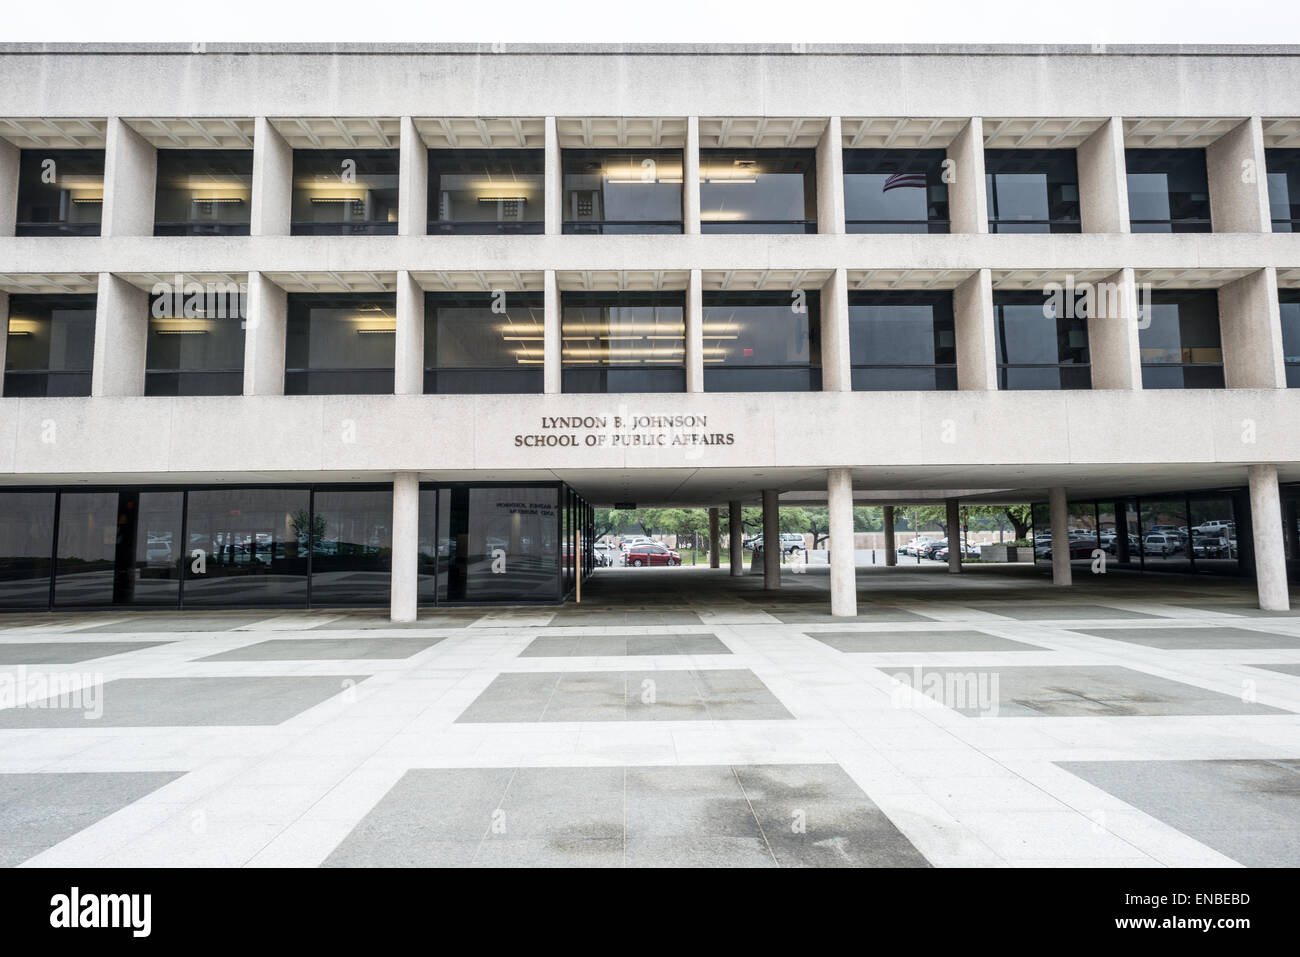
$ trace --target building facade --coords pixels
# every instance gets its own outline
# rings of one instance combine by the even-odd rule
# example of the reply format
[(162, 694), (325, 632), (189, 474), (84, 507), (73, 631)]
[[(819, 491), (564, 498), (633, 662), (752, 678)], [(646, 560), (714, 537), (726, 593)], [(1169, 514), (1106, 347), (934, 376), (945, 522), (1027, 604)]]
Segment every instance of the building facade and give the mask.
[(1300, 48), (879, 47), (34, 46), (0, 47), (0, 312), (7, 324), (0, 428), (0, 606), (6, 608), (390, 605), (394, 619), (412, 620), (422, 604), (564, 601), (590, 567), (592, 507), (616, 504), (763, 505), (771, 538), (780, 502), (824, 502), (830, 507), (832, 612), (855, 613), (852, 505), (1041, 502), (1035, 528), (1050, 539), (1053, 580), (1065, 585), (1098, 546), (1122, 566), (1254, 576), (1264, 609), (1286, 608), (1300, 554)]

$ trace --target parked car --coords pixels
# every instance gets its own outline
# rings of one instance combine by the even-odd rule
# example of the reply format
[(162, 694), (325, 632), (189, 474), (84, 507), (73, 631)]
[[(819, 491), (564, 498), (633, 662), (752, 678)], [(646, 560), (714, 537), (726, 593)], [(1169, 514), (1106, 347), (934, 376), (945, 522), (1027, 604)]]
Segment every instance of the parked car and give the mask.
[[(1106, 551), (1113, 555), (1118, 555), (1118, 547), (1119, 537), (1113, 534), (1108, 541), (1105, 541), (1103, 546)], [(1140, 551), (1141, 545), (1140, 539), (1134, 534), (1127, 535), (1130, 554), (1136, 555)]]
[(1228, 529), (1222, 526), (1218, 526), (1208, 530), (1206, 534), (1198, 534), (1193, 536), (1193, 554), (1199, 558), (1237, 558), (1237, 541), (1228, 536)]
[(621, 551), (625, 552), (632, 546), (643, 544), (657, 544), (651, 538), (644, 536), (623, 536), (620, 540), (619, 547)]
[(624, 560), (626, 565), (636, 567), (656, 565), (676, 566), (682, 564), (679, 553), (664, 546), (652, 542), (633, 545), (627, 549)]
[[(806, 546), (803, 535), (795, 533), (782, 533), (780, 537), (780, 546), (783, 553), (790, 554), (804, 550)], [(760, 535), (750, 540), (746, 547), (753, 549), (763, 549), (764, 536)]]
[(614, 565), (617, 551), (612, 545), (604, 542), (597, 542), (593, 547), (595, 563), (597, 567), (609, 567)]
[(933, 560), (938, 549), (947, 546), (948, 542), (946, 538), (930, 541), (920, 549), (921, 557)]
[[(1070, 560), (1092, 558), (1092, 553), (1098, 546), (1095, 538), (1084, 539), (1072, 538), (1067, 544)], [(1049, 539), (1045, 546), (1036, 547), (1035, 554), (1037, 558), (1048, 560), (1052, 559), (1053, 549)]]
[(910, 556), (916, 556), (921, 548), (933, 540), (926, 536), (919, 536), (908, 542), (901, 550), (902, 554)]
[[(960, 546), (962, 559), (978, 558), (980, 555), (980, 548), (978, 545), (970, 546), (963, 545)], [(933, 557), (938, 561), (947, 562), (951, 551), (947, 544), (935, 550)]]
[(1143, 541), (1142, 549), (1144, 554), (1167, 557), (1183, 550), (1183, 544), (1181, 538), (1176, 534), (1171, 535), (1162, 533), (1148, 534)]

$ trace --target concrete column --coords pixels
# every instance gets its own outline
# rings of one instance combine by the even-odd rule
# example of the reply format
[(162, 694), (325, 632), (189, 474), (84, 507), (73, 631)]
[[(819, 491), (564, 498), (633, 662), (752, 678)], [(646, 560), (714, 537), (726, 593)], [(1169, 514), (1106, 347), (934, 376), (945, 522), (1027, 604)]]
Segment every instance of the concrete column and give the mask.
[(962, 390), (997, 390), (997, 373), (994, 313), (990, 269), (979, 269), (955, 289), (953, 295), (958, 387)]
[(1275, 267), (1264, 267), (1218, 289), (1219, 314), (1223, 352), (1225, 383), (1228, 388), (1278, 389), (1287, 387), (1276, 273)]
[(144, 392), (149, 300), (148, 292), (111, 273), (99, 273), (92, 369), (92, 396), (142, 396)]
[(682, 185), (684, 234), (697, 235), (701, 233), (701, 212), (699, 120), (698, 116), (687, 116), (686, 142), (683, 153), (683, 181)]
[(255, 124), (250, 218), (250, 235), (255, 236), (286, 236), (290, 234), (293, 162), (293, 152), (288, 143), (267, 117), (256, 117)]
[(1133, 268), (1125, 267), (1096, 285), (1087, 323), (1087, 328), (1091, 366), (1092, 389), (1136, 390), (1142, 388), (1139, 336), (1138, 300)]
[(720, 567), (720, 546), (719, 509), (711, 506), (708, 510), (709, 530), (709, 567), (715, 569)]
[(764, 546), (763, 553), (764, 589), (779, 589), (781, 584), (781, 568), (783, 551), (780, 538), (779, 511), (779, 491), (772, 489), (765, 489), (762, 494), (763, 512), (763, 532)]
[(12, 237), (15, 233), (17, 206), (17, 198), (21, 150), (6, 140), (0, 140), (0, 237)]
[(1244, 120), (1209, 146), (1206, 151), (1206, 160), (1212, 223), (1215, 232), (1271, 232), (1271, 220), (1267, 186), (1266, 160), (1261, 117), (1255, 116)]
[(988, 234), (987, 189), (985, 181), (984, 147), (981, 117), (973, 117), (953, 139), (947, 150), (947, 158), (953, 162), (951, 168), (953, 180), (949, 185), (950, 228), (952, 233)]
[(546, 235), (558, 235), (562, 233), (563, 211), (563, 185), (561, 157), (556, 116), (546, 116), (544, 124), (544, 230)]
[(816, 149), (817, 231), (822, 234), (840, 235), (846, 233), (845, 214), (842, 125), (840, 116), (831, 116)]
[(690, 269), (686, 300), (685, 335), (686, 391), (692, 393), (704, 393), (704, 375), (702, 317), (702, 271), (698, 269)]
[(402, 236), (422, 236), (428, 233), (428, 149), (416, 128), (412, 117), (404, 116), (400, 118), (399, 188), (398, 211), (398, 234)]
[(395, 395), (418, 395), (424, 392), (424, 365), (425, 297), (424, 291), (408, 270), (398, 270), (396, 278), (396, 325), (395, 348)]
[(544, 281), (543, 311), (544, 317), (544, 394), (559, 394), (562, 390), (562, 350), (560, 300), (557, 277), (555, 270), (544, 270)]
[(830, 566), (831, 612), (834, 617), (854, 617), (857, 612), (855, 560), (854, 559), (852, 474), (849, 468), (834, 468), (827, 471)]
[(1072, 586), (1072, 569), (1069, 552), (1069, 517), (1066, 490), (1062, 487), (1054, 487), (1049, 490), (1049, 501), (1052, 553), (1053, 585)]
[(897, 550), (895, 536), (895, 525), (894, 506), (887, 505), (882, 508), (883, 513), (885, 566), (897, 566)]
[(1080, 145), (1076, 152), (1079, 181), (1081, 230), (1086, 233), (1130, 233), (1130, 224), (1122, 117), (1109, 118)]
[(745, 574), (743, 560), (743, 538), (744, 534), (743, 525), (742, 502), (733, 500), (728, 503), (729, 515), (729, 545), (730, 573), (732, 577), (741, 577)]
[(822, 288), (820, 298), (820, 341), (823, 391), (852, 391), (847, 270), (843, 268), (835, 268)]
[(394, 475), (393, 492), (391, 604), (390, 618), (396, 622), (408, 622), (417, 620), (418, 594), (419, 509), (419, 477), (417, 472), (399, 472)]
[(951, 498), (945, 501), (946, 507), (946, 516), (948, 548), (948, 572), (956, 574), (962, 573), (961, 542), (961, 520), (959, 499)]
[(107, 126), (101, 236), (153, 236), (156, 175), (157, 170), (156, 149), (142, 136), (117, 117), (109, 117)]
[(248, 284), (244, 371), (244, 395), (284, 395), (287, 316), (287, 293), (263, 273), (255, 271), (248, 274)]
[(1288, 611), (1290, 606), (1280, 498), (1276, 466), (1268, 463), (1248, 466), (1248, 476), (1256, 577), (1260, 609), (1270, 611)]

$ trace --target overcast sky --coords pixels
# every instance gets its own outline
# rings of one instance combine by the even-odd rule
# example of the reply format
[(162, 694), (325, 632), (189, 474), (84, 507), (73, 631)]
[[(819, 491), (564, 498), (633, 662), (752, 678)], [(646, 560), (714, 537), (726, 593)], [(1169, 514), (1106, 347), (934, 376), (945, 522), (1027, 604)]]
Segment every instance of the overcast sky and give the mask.
[(727, 0), (433, 0), (366, 3), (356, 0), (302, 0), (283, 4), (268, 0), (213, 0), (199, 4), (175, 0), (56, 0), (6, 3), (0, 41), (138, 41), (499, 42), (636, 42), (907, 43), (1006, 42), (1053, 43), (1300, 43), (1300, 4), (1292, 0), (1178, 0), (1073, 0), (1064, 4), (1047, 0), (893, 0)]

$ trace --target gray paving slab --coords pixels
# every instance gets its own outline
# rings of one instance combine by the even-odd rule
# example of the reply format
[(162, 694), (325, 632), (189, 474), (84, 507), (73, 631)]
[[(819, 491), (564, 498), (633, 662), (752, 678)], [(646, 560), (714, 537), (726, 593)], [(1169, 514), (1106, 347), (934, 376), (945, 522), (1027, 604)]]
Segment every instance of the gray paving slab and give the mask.
[(710, 654), (731, 654), (730, 650), (715, 634), (671, 634), (635, 636), (584, 635), (580, 636), (544, 635), (537, 637), (521, 652), (520, 657), (565, 657), (642, 656), (661, 655), (672, 656)]
[[(923, 622), (933, 620), (923, 615), (897, 608), (860, 608), (859, 614), (849, 617), (833, 617), (828, 610), (803, 609), (786, 611), (774, 610), (768, 612), (784, 624), (811, 624), (826, 623), (841, 624), (854, 621), (873, 623), (896, 623), (916, 621)], [(824, 596), (821, 603), (825, 604)]]
[(415, 622), (394, 622), (385, 614), (358, 616), (352, 615), (317, 624), (307, 631), (366, 630), (457, 629), (467, 627), (479, 619), (486, 612), (477, 612), (472, 614), (462, 615), (447, 615), (443, 614), (421, 615)]
[(1046, 620), (1130, 619), (1158, 619), (1162, 616), (1110, 607), (1105, 605), (1063, 602), (1015, 602), (1003, 600), (994, 605), (983, 605), (971, 602), (971, 606), (984, 611), (1023, 621)]
[(1045, 650), (1040, 646), (1004, 638), (975, 630), (920, 632), (805, 632), (808, 636), (845, 653), (1007, 651), (1026, 651)]
[(226, 612), (207, 614), (193, 611), (162, 616), (156, 615), (147, 615), (99, 623), (72, 629), (76, 634), (107, 633), (175, 633), (220, 632), (236, 630), (274, 617), (283, 612), (274, 609), (252, 613)]
[(1071, 629), (1091, 636), (1143, 645), (1149, 647), (1170, 650), (1300, 648), (1300, 637), (1231, 627), (1208, 626), (1202, 627), (1099, 628), (1095, 629)]
[(270, 639), (197, 659), (201, 661), (294, 661), (317, 660), (385, 660), (409, 658), (444, 640), (444, 636), (409, 637), (327, 638), (302, 638)]
[(132, 652), (171, 643), (167, 641), (152, 641), (130, 642), (116, 641), (94, 642), (66, 642), (0, 642), (0, 665), (67, 664), (94, 660)]
[(1283, 663), (1281, 664), (1254, 664), (1249, 666), (1262, 669), (1295, 676), (1300, 676), (1300, 663)]

